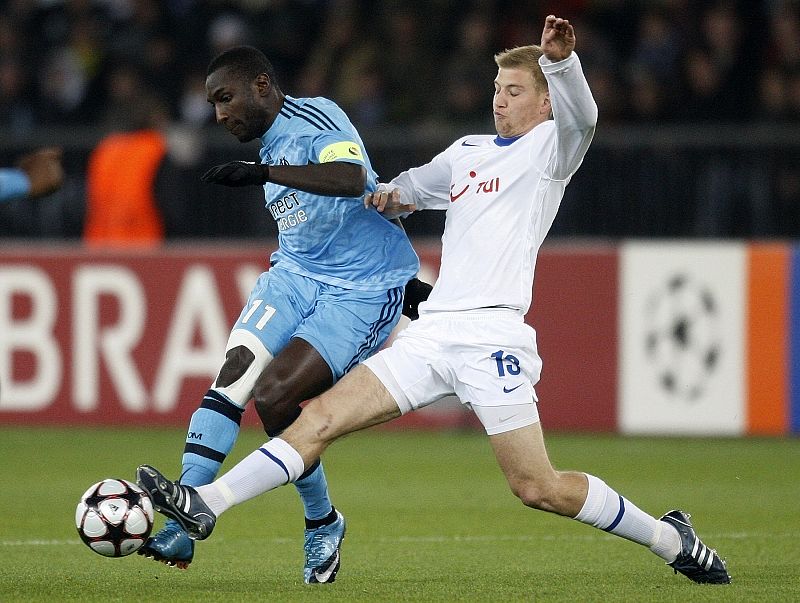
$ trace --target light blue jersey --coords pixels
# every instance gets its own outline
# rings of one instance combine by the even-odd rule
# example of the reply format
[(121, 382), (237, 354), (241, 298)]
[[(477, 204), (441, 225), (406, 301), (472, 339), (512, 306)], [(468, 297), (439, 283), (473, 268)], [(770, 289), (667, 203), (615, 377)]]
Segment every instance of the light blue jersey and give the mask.
[[(340, 287), (365, 291), (377, 291), (402, 286), (418, 272), (419, 261), (405, 233), (374, 210), (363, 207), (363, 197), (335, 197), (316, 195), (268, 182), (264, 186), (266, 206), (278, 225), (279, 248), (271, 257), (271, 263), (285, 270)], [(267, 132), (262, 136), (261, 161), (267, 165), (301, 165), (341, 161), (363, 165), (367, 171), (366, 193), (375, 191), (377, 179), (359, 135), (343, 111), (333, 102), (324, 98), (293, 98), (286, 95), (283, 107)]]

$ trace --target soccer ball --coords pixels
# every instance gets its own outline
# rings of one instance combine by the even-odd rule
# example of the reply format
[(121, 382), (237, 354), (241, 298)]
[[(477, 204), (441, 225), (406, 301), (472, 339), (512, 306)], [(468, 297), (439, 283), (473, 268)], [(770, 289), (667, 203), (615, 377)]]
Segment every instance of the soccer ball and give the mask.
[(122, 479), (104, 479), (88, 488), (81, 498), (77, 506), (75, 519), (76, 527), (81, 538), (94, 552), (107, 557), (120, 557), (129, 555), (139, 549), (150, 535), (153, 525), (154, 515), (152, 502), (147, 493), (132, 482)]

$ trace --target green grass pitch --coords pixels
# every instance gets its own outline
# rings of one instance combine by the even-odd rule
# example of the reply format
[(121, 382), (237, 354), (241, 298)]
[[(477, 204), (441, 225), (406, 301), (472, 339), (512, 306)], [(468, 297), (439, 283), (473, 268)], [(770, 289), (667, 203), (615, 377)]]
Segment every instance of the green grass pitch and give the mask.
[[(171, 429), (1, 428), (0, 438), (0, 601), (347, 601), (694, 601), (800, 601), (800, 439), (680, 439), (556, 434), (548, 438), (554, 465), (594, 472), (635, 503), (656, 516), (676, 506), (691, 512), (701, 537), (727, 559), (734, 583), (726, 587), (697, 585), (674, 573), (646, 549), (570, 520), (526, 509), (511, 495), (493, 459), (485, 436), (479, 433), (405, 433), (374, 430), (352, 436), (332, 446), (325, 458), (333, 499), (349, 520), (341, 570), (335, 584), (311, 586), (302, 584), (302, 513), (294, 487), (283, 488), (234, 509), (222, 517), (212, 538), (199, 544), (191, 569), (182, 571), (136, 556), (109, 560), (91, 552), (78, 538), (73, 523), (75, 505), (86, 487), (104, 477), (134, 478), (135, 467), (143, 461), (177, 474), (183, 431)], [(245, 430), (226, 468), (264, 440), (260, 432)]]

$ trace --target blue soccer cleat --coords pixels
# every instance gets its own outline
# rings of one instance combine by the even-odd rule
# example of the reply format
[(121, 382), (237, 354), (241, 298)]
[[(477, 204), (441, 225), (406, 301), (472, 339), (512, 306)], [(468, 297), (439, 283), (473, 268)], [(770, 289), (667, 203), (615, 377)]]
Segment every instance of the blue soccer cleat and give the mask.
[(674, 562), (667, 564), (673, 568), (676, 574), (680, 572), (694, 582), (712, 584), (729, 584), (732, 580), (727, 571), (726, 564), (718, 555), (715, 550), (707, 547), (697, 536), (690, 521), (690, 515), (682, 511), (674, 510), (663, 515), (660, 520), (674, 527), (679, 533), (681, 540), (681, 551)]
[(186, 570), (193, 559), (194, 549), (194, 543), (176, 520), (169, 519), (161, 530), (156, 534), (148, 539), (138, 552), (141, 556), (159, 561), (169, 566)]
[(304, 582), (309, 584), (316, 583), (333, 583), (340, 566), (340, 547), (346, 531), (346, 525), (344, 517), (340, 512), (336, 511), (337, 518), (333, 523), (319, 527), (305, 530), (304, 550), (305, 554)]

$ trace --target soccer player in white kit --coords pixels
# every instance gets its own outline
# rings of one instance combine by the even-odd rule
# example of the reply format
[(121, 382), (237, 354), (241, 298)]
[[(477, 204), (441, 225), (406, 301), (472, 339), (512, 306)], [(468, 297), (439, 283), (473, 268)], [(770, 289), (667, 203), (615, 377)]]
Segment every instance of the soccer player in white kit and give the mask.
[(657, 519), (638, 508), (598, 478), (581, 472), (554, 470), (546, 452), (534, 392), (541, 368), (534, 330), (522, 320), (530, 307), (536, 255), (555, 217), (566, 186), (581, 163), (595, 131), (597, 109), (575, 51), (575, 31), (569, 21), (550, 15), (545, 20), (540, 46), (518, 47), (495, 56), (498, 67), (493, 105), (497, 136), (481, 135), (462, 137), (424, 166), (407, 170), (365, 199), (388, 217), (428, 208), (447, 210), (439, 277), (427, 302), (420, 305), (420, 318), (399, 334), (392, 346), (364, 361), (329, 391), (312, 400), (282, 436), (269, 441), (213, 483), (196, 489), (167, 481), (155, 468), (145, 465), (138, 468), (139, 483), (150, 493), (158, 510), (182, 523), (193, 538), (203, 539), (209, 536), (218, 516), (232, 506), (298, 478), (338, 437), (387, 421), (453, 394), (476, 413), (490, 438), (492, 449), (513, 493), (530, 507), (569, 517), (648, 547), (675, 569), (698, 583), (730, 583), (725, 563), (697, 537), (686, 513), (674, 510)]

